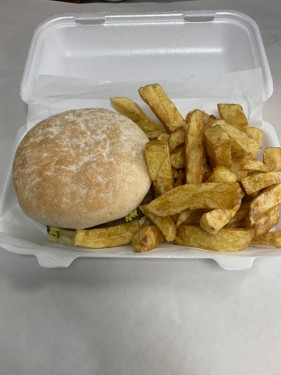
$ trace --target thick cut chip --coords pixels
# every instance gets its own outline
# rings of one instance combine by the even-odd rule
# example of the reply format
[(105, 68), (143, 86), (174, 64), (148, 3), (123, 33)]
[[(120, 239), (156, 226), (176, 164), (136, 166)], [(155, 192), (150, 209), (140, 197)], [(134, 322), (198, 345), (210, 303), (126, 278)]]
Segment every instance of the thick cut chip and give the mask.
[(256, 159), (251, 159), (249, 160), (245, 160), (242, 165), (242, 169), (244, 169), (250, 171), (266, 172), (268, 171), (268, 167), (262, 162)]
[(213, 115), (210, 115), (203, 111), (198, 109), (195, 109), (187, 113), (186, 118), (186, 123), (188, 124), (192, 116), (195, 111), (200, 111), (202, 115), (203, 126), (206, 126), (213, 122), (217, 118)]
[(197, 110), (192, 113), (189, 121), (185, 141), (185, 176), (187, 184), (193, 184), (203, 182), (204, 149), (203, 138), (203, 128), (202, 111)]
[(237, 180), (236, 174), (229, 169), (223, 166), (217, 166), (217, 167), (213, 169), (207, 181), (210, 182), (236, 182)]
[(256, 172), (240, 180), (245, 190), (248, 195), (258, 191), (267, 187), (281, 182), (281, 172)]
[(245, 227), (245, 220), (247, 219), (249, 214), (250, 202), (243, 202), (240, 207), (238, 211), (236, 213), (227, 224), (226, 227), (232, 228), (239, 227)]
[(192, 213), (193, 211), (189, 209), (187, 209), (182, 211), (181, 211), (179, 215), (178, 216), (176, 224), (176, 227), (178, 227), (182, 224), (186, 223), (188, 219)]
[(220, 115), (221, 119), (225, 120), (225, 121), (234, 126), (241, 131), (246, 132), (247, 132), (248, 126), (248, 122), (243, 110), (242, 106), (238, 104), (234, 104), (220, 103), (221, 104), (217, 104), (218, 111)]
[(202, 229), (213, 235), (217, 234), (219, 230), (221, 230), (234, 216), (239, 208), (241, 204), (240, 201), (236, 206), (235, 208), (228, 210), (230, 209), (215, 209), (206, 213), (203, 214), (200, 220), (200, 225)]
[(254, 237), (253, 241), (252, 239), (252, 244), (255, 245), (263, 245), (272, 246), (276, 248), (281, 248), (281, 230), (276, 230), (278, 231), (270, 232), (269, 232), (263, 235)]
[(269, 170), (274, 171), (281, 171), (281, 147), (268, 147), (270, 148), (266, 148), (263, 154), (263, 160), (264, 162), (267, 166)]
[(262, 138), (262, 134), (263, 134), (262, 130), (259, 129), (254, 127), (248, 127), (247, 132), (248, 136), (252, 138), (258, 143), (260, 143)]
[(167, 191), (171, 190), (173, 187), (173, 178), (169, 150), (167, 141), (154, 140), (149, 142), (145, 146), (145, 155), (149, 173), (152, 181), (153, 185), (154, 192), (156, 196), (160, 195)]
[(132, 241), (132, 244), (134, 252), (147, 252), (155, 248), (160, 244), (164, 242), (165, 242), (165, 238), (162, 233), (156, 225), (145, 225), (140, 228), (135, 235)]
[(136, 219), (134, 221), (110, 227), (102, 228), (95, 228), (87, 230), (77, 230), (74, 239), (74, 243), (76, 246), (80, 246), (94, 249), (97, 248), (103, 248), (114, 247), (118, 246), (125, 245), (131, 242), (139, 228), (139, 223)]
[(215, 126), (219, 125), (228, 135), (230, 139), (232, 148), (232, 154), (235, 156), (243, 156), (248, 155), (246, 156), (254, 157), (260, 148), (260, 144), (250, 137), (244, 132), (239, 130), (239, 129), (223, 120), (218, 120), (214, 122), (209, 126)]
[(241, 180), (243, 178), (247, 177), (248, 173), (248, 170), (244, 169), (243, 167), (246, 160), (248, 160), (247, 157), (241, 156), (237, 157), (232, 157), (232, 163), (231, 168), (230, 168), (233, 173), (235, 173), (237, 180)]
[(173, 182), (171, 185), (171, 180), (166, 178), (158, 177), (157, 176), (155, 180), (153, 183), (153, 189), (155, 197), (157, 197), (170, 190), (173, 188)]
[(163, 129), (148, 117), (138, 104), (130, 99), (122, 97), (117, 97), (109, 99), (113, 106), (118, 112), (134, 121), (147, 136), (150, 139), (156, 139), (159, 134), (163, 132)]
[(266, 233), (278, 224), (279, 220), (279, 205), (276, 205), (271, 208), (262, 214), (259, 218), (255, 223), (253, 227), (255, 231), (255, 235), (258, 236), (264, 235)]
[(176, 227), (175, 223), (172, 218), (168, 216), (164, 216), (160, 217), (153, 214), (146, 210), (145, 206), (143, 205), (139, 207), (140, 209), (147, 218), (160, 229), (165, 238), (167, 242), (173, 241), (176, 235)]
[(183, 127), (178, 128), (171, 134), (170, 135), (168, 142), (170, 151), (171, 153), (179, 147), (184, 145), (185, 142), (186, 130), (185, 126), (181, 126)]
[(254, 230), (243, 228), (232, 228), (222, 229), (215, 235), (208, 233), (198, 226), (187, 225), (183, 224), (178, 229), (177, 236), (174, 242), (178, 245), (201, 248), (204, 249), (225, 252), (230, 252), (241, 251), (247, 248), (251, 241), (254, 235)]
[(212, 209), (217, 208), (230, 209), (234, 208), (241, 198), (241, 189), (238, 183), (203, 183), (199, 184), (187, 184), (176, 187), (150, 202), (146, 207), (147, 210), (152, 213), (159, 216), (170, 216), (181, 212), (186, 209)]
[[(169, 156), (169, 151), (167, 146), (167, 142), (163, 140), (155, 140), (148, 142), (145, 146), (145, 153), (147, 165), (151, 180), (154, 181), (159, 173), (160, 169), (162, 165), (166, 160)], [(168, 171), (165, 177), (169, 178), (169, 173)]]
[(171, 133), (180, 127), (185, 125), (185, 120), (179, 112), (173, 102), (169, 98), (166, 94), (161, 85), (157, 84), (152, 84), (140, 88), (139, 93), (144, 102), (149, 105), (149, 106), (152, 111), (161, 122), (169, 133)]
[(251, 225), (254, 225), (255, 223), (263, 213), (281, 202), (281, 183), (274, 185), (267, 188), (261, 192), (258, 196), (253, 199), (250, 205), (249, 216), (249, 220)]
[(230, 139), (226, 132), (219, 126), (207, 126), (204, 131), (205, 144), (206, 148), (206, 153), (209, 158), (210, 164), (214, 167), (221, 165), (227, 167), (231, 167), (232, 162), (231, 157), (231, 144)]
[(181, 169), (185, 167), (185, 150), (184, 146), (178, 147), (175, 151), (170, 154), (171, 165), (175, 168), (177, 169)]
[(157, 140), (161, 140), (168, 141), (170, 136), (168, 133), (162, 132), (164, 133), (160, 133), (157, 138)]

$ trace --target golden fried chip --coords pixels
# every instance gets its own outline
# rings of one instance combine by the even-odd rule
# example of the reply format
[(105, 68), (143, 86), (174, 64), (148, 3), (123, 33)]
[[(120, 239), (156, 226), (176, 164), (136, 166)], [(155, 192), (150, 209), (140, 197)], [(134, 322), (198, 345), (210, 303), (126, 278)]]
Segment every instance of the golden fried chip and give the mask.
[(161, 140), (168, 141), (170, 136), (168, 133), (163, 132), (161, 133), (157, 136), (157, 140)]
[(187, 184), (193, 184), (202, 182), (203, 178), (204, 151), (203, 136), (203, 130), (202, 111), (197, 110), (192, 113), (189, 121), (185, 141), (185, 178)]
[(148, 219), (160, 229), (165, 238), (167, 242), (173, 241), (176, 235), (176, 227), (175, 223), (172, 218), (168, 216), (164, 216), (160, 217), (153, 214), (146, 210), (146, 207), (142, 204), (139, 208)]
[(255, 230), (255, 235), (258, 236), (262, 236), (278, 224), (279, 220), (279, 204), (275, 206), (274, 206), (262, 214), (255, 223), (252, 228)]
[(76, 230), (74, 241), (75, 246), (81, 246), (94, 249), (101, 248), (115, 247), (127, 244), (131, 242), (139, 228), (139, 223), (136, 219), (134, 221), (110, 227), (100, 228), (96, 228), (85, 230)]
[(139, 93), (143, 101), (149, 106), (152, 111), (161, 122), (169, 133), (171, 133), (180, 127), (185, 125), (185, 120), (179, 112), (173, 102), (169, 98), (166, 94), (161, 85), (157, 84), (152, 84), (140, 88)]
[(159, 229), (156, 225), (145, 225), (140, 228), (135, 235), (132, 241), (132, 244), (134, 252), (147, 252), (155, 248), (160, 244), (164, 242), (165, 242), (165, 238)]
[(268, 171), (268, 167), (262, 162), (256, 159), (252, 159), (248, 160), (245, 160), (242, 164), (241, 168), (250, 171), (266, 172)]
[(231, 209), (241, 200), (241, 189), (238, 183), (202, 183), (200, 184), (187, 184), (179, 186), (158, 197), (149, 203), (146, 207), (147, 210), (152, 213), (159, 216), (170, 216), (181, 212), (186, 209), (212, 209), (216, 208)]
[(236, 174), (229, 169), (223, 166), (217, 166), (217, 167), (213, 169), (209, 177), (208, 178), (207, 182), (236, 182), (237, 180)]
[(153, 183), (154, 192), (156, 196), (160, 195), (169, 190), (173, 189), (173, 178), (169, 150), (167, 141), (154, 140), (149, 142), (145, 144), (145, 155), (149, 173), (151, 179)]
[(246, 226), (245, 223), (246, 218), (248, 218), (250, 205), (250, 202), (242, 202), (241, 206), (240, 207), (236, 213), (226, 225), (226, 227), (231, 228), (244, 227), (250, 227), (248, 225)]
[(202, 115), (203, 126), (206, 126), (211, 123), (215, 120), (216, 120), (216, 117), (214, 115), (210, 115), (203, 111), (204, 110), (195, 109), (187, 113), (186, 118), (186, 123), (188, 124), (192, 116), (195, 111), (200, 111)]
[(177, 236), (174, 242), (178, 245), (201, 248), (209, 250), (219, 251), (224, 252), (230, 252), (241, 251), (245, 249), (249, 245), (251, 241), (254, 236), (254, 230), (250, 229), (242, 228), (231, 228), (221, 229), (217, 234), (213, 235), (203, 230), (200, 226), (195, 226), (182, 224), (178, 229)]
[(217, 165), (222, 165), (226, 167), (231, 167), (232, 161), (231, 148), (231, 144), (230, 139), (226, 132), (219, 126), (209, 126), (204, 129), (204, 136), (206, 149), (206, 153), (209, 158), (210, 164), (214, 167), (219, 166)]
[(184, 146), (178, 147), (175, 151), (170, 154), (171, 166), (177, 169), (181, 169), (185, 167), (185, 150)]
[(281, 230), (276, 230), (278, 231), (270, 232), (269, 232), (263, 235), (254, 237), (253, 241), (252, 239), (252, 244), (255, 245), (261, 245), (272, 246), (276, 248), (281, 248)]
[(168, 141), (169, 147), (171, 153), (179, 147), (184, 145), (185, 141), (186, 131), (185, 126), (181, 126), (183, 127), (178, 128), (172, 133), (171, 133)]
[(243, 156), (239, 156), (241, 157), (232, 157), (232, 163), (230, 169), (236, 176), (238, 181), (239, 181), (243, 178), (247, 177), (249, 171), (243, 168), (244, 164), (248, 158)]
[(266, 148), (263, 154), (263, 161), (267, 166), (269, 170), (274, 171), (281, 171), (281, 147), (269, 147), (267, 148)]
[(240, 207), (241, 203), (240, 201), (233, 209), (215, 209), (203, 214), (200, 220), (200, 225), (202, 229), (213, 235), (217, 234), (234, 216)]
[(230, 139), (232, 148), (232, 154), (235, 156), (243, 156), (248, 155), (246, 156), (254, 157), (259, 149), (261, 148), (260, 144), (250, 137), (244, 132), (239, 130), (239, 129), (223, 120), (217, 120), (210, 125), (211, 127), (219, 125), (228, 135)]
[(113, 98), (109, 98), (113, 106), (118, 112), (134, 121), (147, 136), (150, 139), (156, 139), (159, 134), (163, 132), (163, 129), (145, 114), (138, 104), (130, 99), (122, 97), (117, 97)]
[(182, 224), (186, 223), (188, 219), (189, 218), (193, 211), (189, 209), (188, 209), (181, 211), (178, 216), (176, 224), (176, 227), (178, 227)]
[(280, 203), (281, 201), (281, 183), (274, 185), (267, 188), (262, 191), (258, 196), (253, 199), (250, 205), (249, 216), (249, 220), (251, 225), (254, 225), (261, 215), (272, 207)]
[(247, 131), (247, 135), (252, 138), (258, 143), (260, 144), (262, 138), (262, 134), (263, 134), (262, 130), (259, 129), (254, 127), (248, 127)]
[(217, 106), (221, 119), (225, 120), (228, 123), (240, 130), (240, 131), (247, 132), (248, 126), (248, 122), (243, 110), (242, 106), (238, 104), (234, 104), (220, 103), (221, 104), (217, 104)]
[(281, 172), (256, 172), (246, 177), (241, 179), (241, 182), (245, 190), (248, 195), (258, 191), (267, 187), (281, 182)]

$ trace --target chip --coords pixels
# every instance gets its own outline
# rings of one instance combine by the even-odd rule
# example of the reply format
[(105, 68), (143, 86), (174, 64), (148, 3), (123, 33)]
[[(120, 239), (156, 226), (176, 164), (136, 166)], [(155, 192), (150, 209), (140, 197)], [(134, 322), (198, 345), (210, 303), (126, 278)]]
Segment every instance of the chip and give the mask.
[(169, 150), (167, 141), (155, 140), (154, 141), (148, 142), (145, 146), (145, 155), (149, 173), (151, 179), (153, 183), (153, 188), (156, 197), (172, 189), (173, 187), (173, 178)]
[(239, 202), (234, 209), (215, 209), (203, 214), (200, 220), (200, 224), (201, 228), (205, 230), (207, 232), (213, 235), (218, 233), (235, 215), (239, 208), (241, 204), (241, 202)]
[(250, 171), (266, 172), (268, 171), (268, 167), (262, 162), (256, 159), (249, 159), (251, 160), (246, 160), (242, 163), (241, 168)]
[(268, 210), (263, 213), (256, 221), (252, 228), (255, 230), (255, 235), (257, 236), (261, 236), (265, 234), (278, 224), (279, 220), (279, 205), (277, 205), (272, 207)]
[(179, 213), (185, 209), (212, 209), (216, 208), (231, 209), (235, 207), (241, 199), (241, 189), (238, 183), (202, 183), (200, 184), (187, 184), (179, 186), (158, 197), (149, 203), (146, 207), (147, 210), (152, 213), (159, 216), (170, 216)]
[(218, 125), (216, 126), (209, 126), (205, 128), (204, 132), (206, 151), (208, 157), (211, 165), (214, 167), (221, 165), (227, 167), (231, 167), (232, 163), (231, 144), (230, 139), (227, 133)]
[(236, 174), (229, 169), (223, 166), (218, 166), (214, 168), (210, 174), (207, 181), (210, 182), (227, 182), (231, 183), (232, 182), (236, 182), (237, 180)]
[(157, 124), (151, 119), (147, 116), (137, 103), (127, 98), (120, 97), (110, 98), (110, 100), (113, 106), (118, 112), (134, 121), (141, 129), (145, 133), (149, 139), (156, 139), (163, 131), (158, 124)]
[(203, 128), (202, 111), (197, 110), (192, 113), (189, 121), (185, 141), (185, 164), (186, 184), (194, 184), (202, 182), (203, 178), (204, 151), (203, 138)]
[(272, 171), (281, 171), (281, 148), (279, 147), (269, 147), (265, 149), (263, 155), (263, 160), (268, 169)]
[(281, 247), (281, 231), (271, 231), (279, 222), (279, 206), (281, 202), (281, 147), (266, 148), (263, 154), (263, 161), (258, 160), (256, 156), (261, 147), (262, 131), (255, 127), (250, 127), (242, 106), (234, 103), (219, 103), (217, 106), (220, 117), (219, 119), (199, 109), (190, 110), (184, 118), (159, 84), (152, 84), (139, 88), (140, 96), (165, 127), (166, 132), (150, 123), (152, 120), (143, 116), (144, 112), (133, 102), (125, 98), (112, 98), (113, 103), (117, 106), (123, 104), (122, 111), (136, 122), (140, 121), (141, 125), (151, 140), (144, 148), (149, 172), (153, 185), (155, 198), (148, 204), (140, 207), (145, 216), (145, 224), (138, 229), (134, 237), (133, 244), (135, 252), (149, 251), (166, 241), (185, 246), (225, 252), (241, 251), (254, 244), (264, 244), (270, 246)]
[(274, 232), (269, 232), (263, 235), (255, 237), (252, 242), (253, 245), (261, 245), (272, 246), (276, 248), (281, 248), (281, 230), (278, 230)]
[(165, 242), (165, 238), (162, 233), (156, 225), (145, 225), (140, 228), (135, 235), (132, 241), (132, 244), (134, 252), (138, 253), (139, 252), (147, 252), (155, 248), (160, 244), (164, 242)]
[(173, 241), (176, 235), (176, 227), (175, 223), (171, 217), (167, 216), (162, 217), (154, 215), (145, 209), (147, 208), (143, 205), (139, 207), (140, 209), (147, 218), (160, 229), (165, 238), (167, 242)]
[(82, 230), (76, 230), (74, 241), (74, 245), (79, 246), (86, 247), (91, 249), (100, 248), (106, 248), (119, 246), (128, 244), (132, 241), (139, 228), (139, 223), (136, 219), (134, 221), (110, 227), (102, 228), (97, 228)]
[(267, 188), (262, 191), (258, 196), (253, 199), (250, 205), (249, 216), (250, 224), (254, 226), (255, 223), (259, 218), (262, 214), (274, 206), (275, 206), (281, 202), (281, 183), (274, 185)]
[(245, 132), (247, 132), (248, 128), (248, 122), (243, 110), (243, 108), (241, 105), (237, 104), (219, 103), (217, 106), (221, 119), (225, 120), (228, 123), (232, 125), (238, 129), (239, 130)]
[(177, 236), (174, 242), (178, 245), (184, 246), (201, 248), (209, 250), (224, 252), (232, 252), (241, 251), (247, 248), (254, 236), (254, 230), (250, 229), (242, 228), (232, 228), (222, 229), (215, 235), (210, 234), (198, 226), (192, 225), (188, 225), (182, 224), (178, 229)]
[(171, 165), (175, 168), (177, 169), (181, 169), (185, 167), (185, 150), (184, 146), (180, 146), (182, 147), (178, 147), (175, 151), (170, 154)]
[(183, 126), (179, 128), (178, 128), (173, 132), (170, 135), (168, 140), (169, 148), (169, 149), (171, 153), (181, 146), (184, 146), (186, 133), (186, 128), (187, 127)]
[(274, 184), (280, 183), (281, 181), (281, 172), (265, 172), (267, 173), (260, 172), (256, 172), (242, 179), (241, 180), (243, 187), (248, 195), (256, 192)]
[(144, 102), (149, 105), (149, 106), (152, 111), (161, 122), (169, 133), (171, 133), (178, 128), (185, 125), (185, 121), (184, 119), (173, 103), (166, 94), (161, 85), (157, 84), (152, 84), (140, 88), (139, 93)]

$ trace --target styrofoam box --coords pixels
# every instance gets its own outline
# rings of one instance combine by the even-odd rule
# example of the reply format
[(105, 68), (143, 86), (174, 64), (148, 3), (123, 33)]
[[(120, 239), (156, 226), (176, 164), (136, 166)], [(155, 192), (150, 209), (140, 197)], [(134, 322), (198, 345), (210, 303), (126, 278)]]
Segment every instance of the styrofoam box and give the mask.
[[(202, 75), (206, 72), (213, 74), (261, 69), (263, 80), (263, 101), (269, 98), (273, 91), (272, 79), (258, 26), (253, 19), (239, 12), (218, 10), (220, 11), (195, 11), (147, 14), (124, 14), (116, 15), (104, 13), (92, 14), (72, 14), (60, 15), (47, 20), (35, 29), (23, 75), (20, 96), (28, 105), (34, 97), (34, 88), (40, 76), (50, 76), (89, 79), (93, 82), (105, 82), (170, 81), (180, 80), (184, 74)], [(46, 242), (43, 246), (37, 246), (36, 242), (30, 246), (23, 233), (27, 228), (29, 221), (21, 231), (15, 224), (16, 234), (2, 228), (0, 244), (4, 249), (17, 253), (35, 255), (43, 267), (67, 267), (76, 257), (163, 258), (212, 258), (225, 269), (243, 269), (250, 268), (255, 257), (273, 254), (269, 250), (262, 248), (259, 253), (251, 248), (239, 253), (224, 253), (174, 246), (172, 250), (165, 244), (146, 254), (134, 254), (130, 246), (88, 252)], [(11, 191), (10, 169), (2, 187), (6, 193), (2, 194), (1, 217), (5, 214), (6, 200), (17, 200)], [(279, 145), (274, 129), (270, 124), (264, 123), (263, 131), (268, 145)], [(37, 236), (47, 236), (40, 228)], [(279, 251), (275, 249), (275, 255), (281, 255)], [(22, 239), (20, 246), (18, 239)]]

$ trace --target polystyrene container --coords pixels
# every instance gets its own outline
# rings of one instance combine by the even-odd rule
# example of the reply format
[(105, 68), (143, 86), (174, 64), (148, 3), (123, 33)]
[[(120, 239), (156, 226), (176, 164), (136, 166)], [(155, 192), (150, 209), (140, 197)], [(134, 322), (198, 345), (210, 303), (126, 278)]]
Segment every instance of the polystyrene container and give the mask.
[[(258, 27), (254, 20), (240, 12), (217, 10), (219, 11), (195, 11), (147, 14), (123, 14), (115, 15), (106, 13), (90, 14), (70, 14), (60, 15), (47, 20), (35, 30), (31, 43), (22, 80), (20, 94), (22, 99), (33, 112), (43, 103), (46, 115), (51, 105), (63, 98), (67, 108), (75, 103), (76, 97), (106, 101), (112, 94), (111, 89), (123, 87), (137, 92), (139, 82), (164, 82), (174, 88), (178, 82), (198, 77), (211, 77), (238, 72), (260, 71), (262, 84), (259, 89), (263, 101), (269, 98), (273, 91), (272, 78)], [(2, 185), (0, 207), (0, 244), (4, 249), (17, 253), (35, 255), (43, 267), (67, 267), (76, 257), (161, 258), (206, 258), (213, 259), (225, 269), (243, 269), (250, 268), (255, 258), (263, 256), (281, 256), (281, 251), (262, 248), (251, 248), (239, 253), (220, 253), (165, 244), (146, 254), (134, 254), (130, 246), (101, 250), (87, 251), (73, 247), (68, 248), (48, 242), (44, 227), (26, 218), (19, 208), (11, 183), (11, 167)], [(279, 146), (275, 130), (270, 124), (263, 122), (261, 126), (265, 136), (264, 146)], [(14, 147), (14, 152), (19, 140), (29, 127), (23, 126)], [(245, 92), (243, 98), (251, 112), (251, 102)], [(179, 106), (184, 95), (183, 88), (177, 98)], [(85, 84), (86, 94), (81, 92), (81, 82)], [(42, 76), (47, 82), (52, 84), (42, 85)], [(123, 92), (119, 92), (119, 96), (126, 96)], [(54, 85), (54, 81), (63, 85)], [(198, 95), (195, 87), (194, 96)]]

